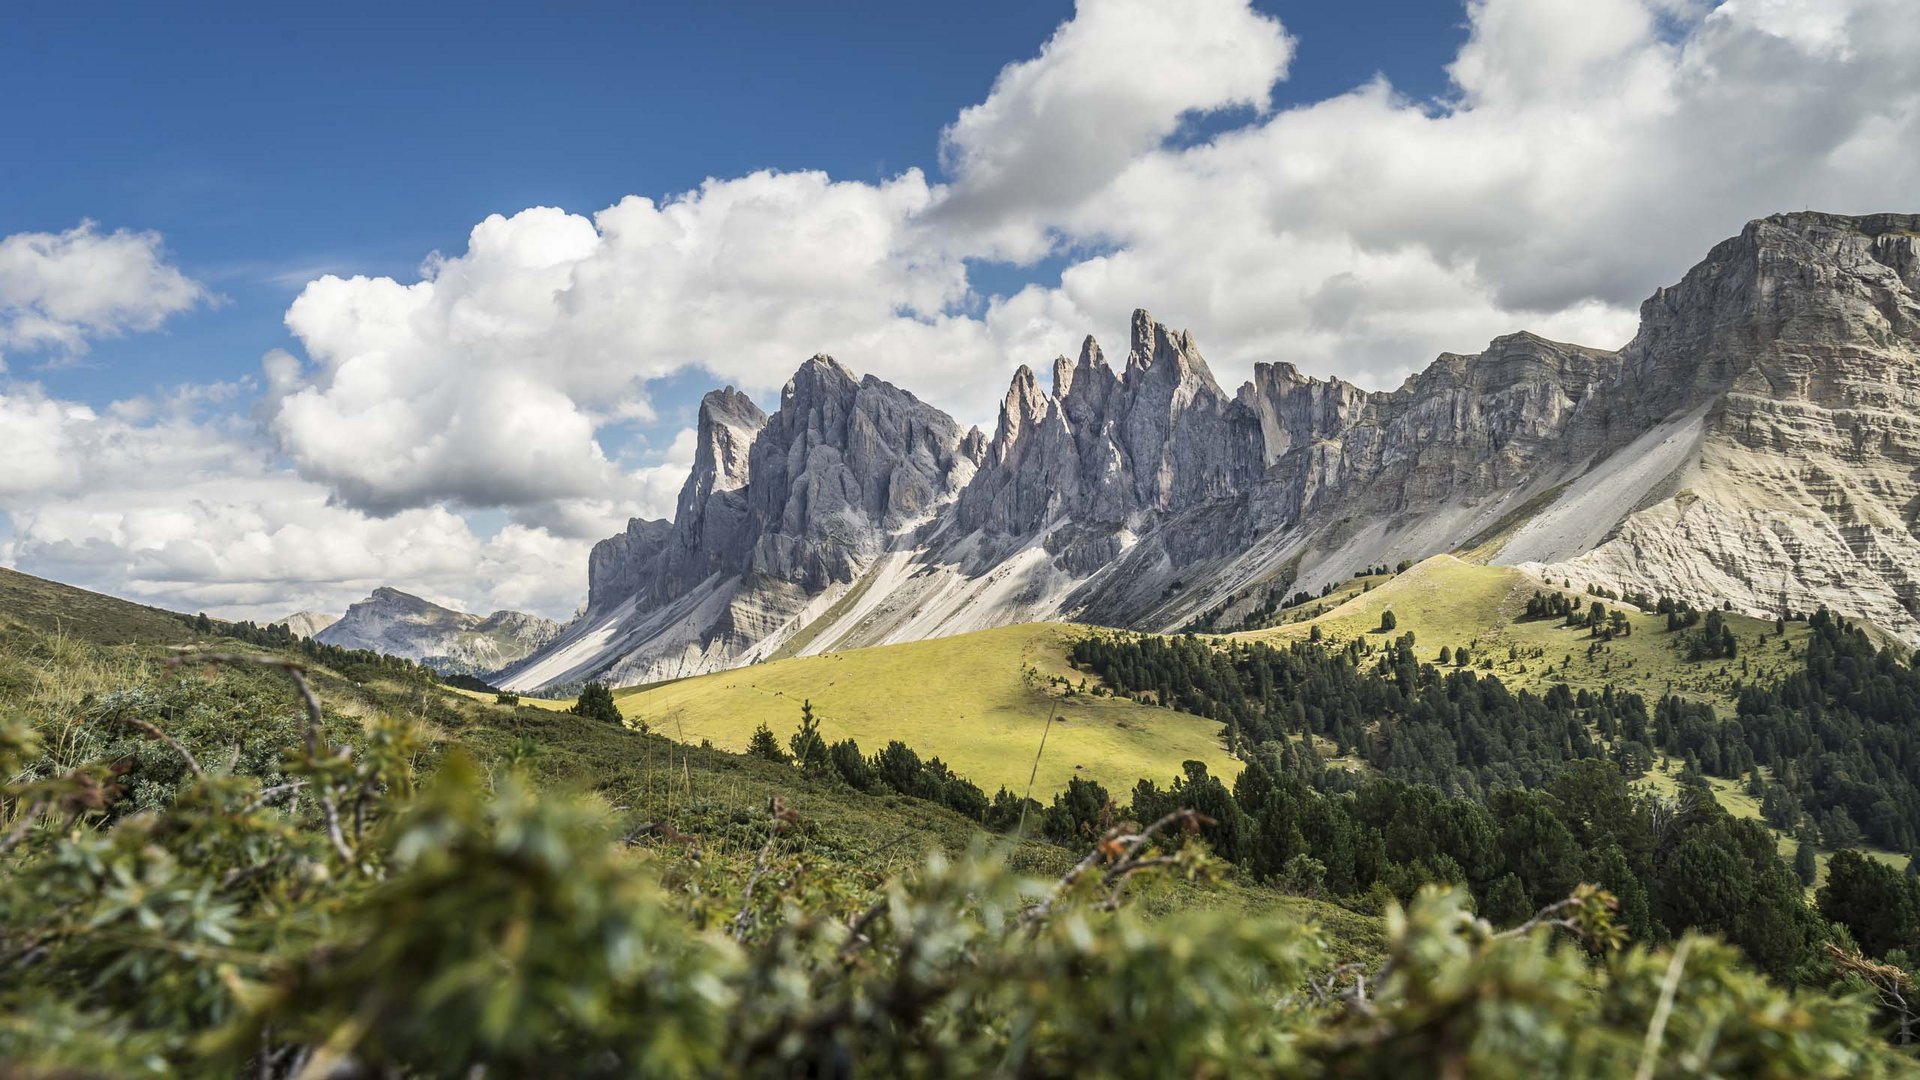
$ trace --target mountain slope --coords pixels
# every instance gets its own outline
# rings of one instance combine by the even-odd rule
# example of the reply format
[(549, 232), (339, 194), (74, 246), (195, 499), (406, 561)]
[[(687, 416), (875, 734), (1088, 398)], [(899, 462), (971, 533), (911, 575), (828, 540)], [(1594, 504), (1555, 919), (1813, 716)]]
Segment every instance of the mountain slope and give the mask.
[(421, 662), (441, 673), (485, 676), (523, 658), (552, 640), (562, 628), (551, 620), (515, 611), (500, 611), (485, 617), (455, 611), (385, 586), (375, 590), (368, 599), (351, 605), (344, 616), (313, 635), (316, 641), (352, 649), (366, 649)]
[(279, 621), (285, 624), (294, 635), (301, 637), (313, 637), (340, 620), (341, 616), (332, 614), (307, 611), (301, 611), (290, 615)]
[(993, 435), (966, 431), (905, 392), (816, 356), (799, 370), (770, 418), (729, 390), (707, 397), (698, 427), (701, 452), (673, 523), (638, 521), (594, 551), (589, 609), (556, 643), (503, 675), (512, 689), (570, 685), (595, 675), (630, 684), (679, 677), (783, 655), (907, 641), (1056, 617), (1165, 631), (1348, 578), (1362, 568), (1466, 549), (1555, 578), (1734, 606), (1761, 618), (1827, 605), (1920, 643), (1920, 418), (1920, 216), (1803, 214), (1757, 220), (1643, 305), (1641, 332), (1618, 353), (1509, 334), (1474, 356), (1446, 354), (1391, 393), (1306, 377), (1287, 363), (1257, 365), (1254, 378), (1230, 395), (1214, 379), (1192, 338), (1136, 312), (1124, 368), (1116, 375), (1090, 338), (1076, 360), (1057, 359), (1048, 392), (1026, 366), (1015, 374)]
[[(923, 642), (782, 660), (617, 694), (624, 715), (680, 742), (710, 741), (720, 749), (744, 750), (756, 727), (764, 722), (783, 742), (798, 725), (802, 702), (810, 700), (829, 743), (853, 737), (870, 756), (897, 738), (924, 756), (935, 756), (991, 794), (1000, 786), (1021, 794), (1032, 776), (1035, 796), (1045, 801), (1074, 777), (1096, 779), (1117, 796), (1143, 777), (1165, 784), (1180, 774), (1183, 760), (1201, 760), (1216, 777), (1231, 778), (1242, 766), (1224, 748), (1220, 723), (1115, 697), (1078, 692), (1088, 678), (1065, 662), (1069, 638), (1088, 631), (1055, 623), (1021, 625)], [(1048, 680), (1066, 678), (1074, 693)]]

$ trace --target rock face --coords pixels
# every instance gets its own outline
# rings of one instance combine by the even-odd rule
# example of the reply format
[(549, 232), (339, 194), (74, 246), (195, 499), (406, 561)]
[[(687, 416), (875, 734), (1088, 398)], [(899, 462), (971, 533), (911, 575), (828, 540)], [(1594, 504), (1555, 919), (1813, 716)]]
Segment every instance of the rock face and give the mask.
[(672, 523), (634, 520), (625, 533), (596, 545), (590, 557), (589, 607), (554, 643), (504, 675), (504, 685), (524, 689), (573, 685), (595, 676), (632, 684), (699, 673), (768, 654), (862, 576), (882, 553), (904, 544), (971, 480), (985, 447), (980, 437), (962, 432), (951, 418), (907, 392), (871, 376), (858, 378), (830, 357), (816, 356), (804, 363), (782, 390), (780, 407), (770, 418), (732, 387), (706, 395), (699, 410), (696, 457)]
[(342, 617), (338, 615), (308, 611), (294, 613), (278, 621), (287, 625), (290, 631), (298, 637), (312, 638)]
[(365, 649), (415, 660), (443, 674), (466, 674), (485, 678), (542, 648), (559, 634), (561, 625), (544, 618), (506, 609), (484, 617), (452, 610), (392, 588), (376, 588), (368, 599), (351, 605), (345, 615), (312, 636), (318, 641), (347, 648)]
[(1561, 579), (1646, 590), (1768, 614), (1828, 605), (1920, 643), (1920, 216), (1800, 214), (1757, 220), (1643, 305), (1640, 333), (1618, 353), (1510, 334), (1475, 356), (1446, 354), (1391, 393), (1305, 376), (1289, 363), (1257, 364), (1253, 379), (1230, 394), (1219, 387), (1192, 338), (1136, 312), (1125, 367), (1116, 374), (1092, 339), (1053, 365), (1049, 388), (1025, 365), (1016, 372), (992, 435), (968, 431), (901, 390), (817, 356), (799, 369), (770, 418), (730, 388), (709, 396), (701, 408), (699, 453), (673, 523), (637, 521), (593, 551), (589, 609), (566, 634), (504, 676), (514, 688), (566, 685), (596, 675), (631, 683), (705, 671), (780, 654), (913, 639), (1048, 616), (1166, 630), (1283, 581), (1309, 590), (1369, 565), (1457, 550)]

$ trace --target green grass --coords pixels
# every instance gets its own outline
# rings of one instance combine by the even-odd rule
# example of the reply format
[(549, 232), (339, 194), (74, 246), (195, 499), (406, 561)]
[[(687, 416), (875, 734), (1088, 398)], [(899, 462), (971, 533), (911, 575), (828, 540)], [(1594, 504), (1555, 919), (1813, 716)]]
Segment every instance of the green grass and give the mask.
[[(935, 851), (951, 856), (981, 845), (997, 849), (1015, 870), (1041, 878), (1057, 878), (1081, 856), (1081, 850), (988, 834), (976, 824), (932, 803), (903, 796), (864, 794), (784, 765), (676, 741), (658, 724), (649, 734), (566, 714), (567, 701), (524, 699), (519, 707), (499, 705), (488, 695), (382, 677), (359, 682), (316, 664), (310, 669), (336, 738), (348, 738), (357, 724), (379, 714), (412, 717), (430, 741), (423, 768), (455, 746), (469, 750), (486, 768), (498, 768), (510, 757), (523, 760), (541, 785), (594, 794), (625, 831), (645, 822), (665, 822), (699, 842), (702, 861), (690, 864), (676, 845), (641, 839), (635, 853), (661, 861), (664, 873), (691, 874), (750, 865), (766, 836), (768, 801), (777, 796), (801, 816), (790, 841), (804, 854), (805, 873), (836, 875), (874, 890), (890, 875), (910, 873)], [(194, 635), (177, 616), (23, 575), (0, 572), (0, 703), (0, 711), (22, 716), (40, 730), (44, 744), (66, 756), (98, 737), (77, 720), (88, 697), (112, 690), (200, 679), (244, 688), (246, 708), (279, 716), (298, 711), (291, 685), (281, 674), (264, 669), (167, 665), (176, 644), (195, 642), (235, 652), (272, 653), (222, 637)], [(1165, 912), (1200, 906), (1250, 912), (1284, 910), (1327, 931), (1337, 958), (1378, 962), (1384, 937), (1381, 919), (1254, 884), (1230, 866), (1225, 880), (1209, 883), (1169, 880), (1150, 885), (1134, 901), (1148, 912)], [(1024, 685), (1019, 669), (1022, 657), (1043, 673), (1067, 670), (1059, 650), (1065, 627), (1026, 627), (1026, 638), (1001, 631), (984, 643), (955, 645), (945, 662), (959, 666), (970, 656), (1011, 667), (983, 681)], [(1048, 747), (1089, 745), (1061, 733), (1096, 723), (1086, 699), (1062, 699), (1068, 724), (1056, 729)], [(1109, 720), (1138, 713), (1191, 730), (1218, 728), (1202, 720), (1124, 703)], [(1036, 701), (1049, 700), (1042, 673), (1029, 689)], [(1231, 772), (1217, 748), (1209, 762)], [(889, 650), (871, 650), (889, 664), (898, 660)], [(1031, 762), (1031, 747), (1020, 750), (1022, 770)], [(0, 812), (0, 833), (11, 823)]]
[(123, 644), (135, 642), (170, 644), (185, 642), (193, 636), (188, 626), (174, 613), (110, 597), (0, 567), (0, 619), (10, 619), (100, 644)]
[(1024, 791), (1044, 733), (1046, 744), (1034, 785), (1035, 797), (1045, 800), (1076, 776), (1098, 781), (1120, 797), (1141, 777), (1166, 782), (1180, 773), (1183, 760), (1201, 759), (1216, 776), (1233, 777), (1241, 766), (1223, 747), (1221, 725), (1210, 720), (1112, 697), (1065, 693), (1048, 679), (1063, 676), (1077, 687), (1086, 676), (1069, 668), (1065, 655), (1074, 635), (1088, 631), (1055, 622), (1020, 625), (926, 641), (775, 661), (615, 694), (627, 718), (683, 742), (741, 751), (762, 722), (784, 740), (797, 727), (802, 701), (811, 700), (829, 741), (852, 738), (870, 755), (897, 738), (924, 757), (935, 756), (990, 794), (1002, 785), (1017, 793)]
[[(1707, 777), (1707, 783), (1714, 793), (1716, 801), (1735, 818), (1758, 820), (1762, 818), (1759, 802), (1737, 782), (1719, 777)], [(1680, 771), (1680, 764), (1670, 759), (1657, 765), (1644, 776), (1641, 782), (1655, 793), (1670, 797), (1678, 791), (1677, 775)], [(1885, 849), (1856, 845), (1854, 849), (1896, 869), (1904, 870), (1910, 861), (1910, 856)], [(1817, 848), (1815, 854), (1817, 866), (1816, 881), (1806, 889), (1809, 897), (1825, 882), (1832, 849)], [(1776, 849), (1783, 860), (1791, 861), (1796, 852), (1798, 841), (1783, 831), (1769, 827), (1776, 841)], [(1768, 775), (1767, 769), (1761, 767), (1762, 775)]]
[[(1774, 636), (1773, 623), (1734, 614), (1726, 615), (1742, 646), (1740, 659), (1689, 662), (1679, 647), (1681, 634), (1667, 632), (1664, 617), (1641, 613), (1622, 602), (1601, 600), (1608, 608), (1628, 611), (1632, 634), (1602, 643), (1597, 656), (1586, 655), (1593, 640), (1584, 629), (1563, 628), (1558, 619), (1525, 619), (1525, 603), (1535, 590), (1549, 591), (1540, 581), (1514, 568), (1474, 564), (1440, 554), (1362, 593), (1346, 583), (1339, 594), (1348, 597), (1320, 616), (1236, 637), (1279, 642), (1303, 639), (1318, 624), (1325, 640), (1336, 645), (1358, 638), (1380, 643), (1410, 631), (1415, 634), (1415, 652), (1424, 660), (1435, 661), (1440, 648), (1471, 647), (1475, 669), (1497, 676), (1508, 685), (1542, 691), (1555, 683), (1597, 691), (1609, 685), (1637, 691), (1652, 700), (1670, 692), (1714, 705), (1724, 716), (1732, 711), (1734, 681), (1766, 681), (1782, 677), (1800, 661), (1808, 631), (1804, 624), (1788, 623), (1785, 639)], [(1382, 612), (1391, 609), (1398, 623), (1393, 634), (1378, 633)], [(1581, 595), (1583, 606), (1596, 598)]]

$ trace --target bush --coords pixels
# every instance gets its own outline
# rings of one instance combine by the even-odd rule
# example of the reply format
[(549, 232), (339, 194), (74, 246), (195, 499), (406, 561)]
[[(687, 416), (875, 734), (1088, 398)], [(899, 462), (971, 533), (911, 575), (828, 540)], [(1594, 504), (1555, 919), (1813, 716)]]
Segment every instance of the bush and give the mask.
[(583, 688), (574, 705), (569, 708), (570, 713), (587, 719), (619, 725), (625, 723), (609, 688), (601, 682), (589, 682)]

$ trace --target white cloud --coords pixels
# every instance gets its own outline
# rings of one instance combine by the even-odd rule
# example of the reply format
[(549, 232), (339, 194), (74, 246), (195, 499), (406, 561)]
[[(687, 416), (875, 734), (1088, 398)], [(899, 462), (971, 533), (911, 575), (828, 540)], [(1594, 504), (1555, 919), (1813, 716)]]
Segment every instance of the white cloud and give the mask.
[(0, 238), (0, 360), (9, 352), (48, 350), (68, 356), (84, 352), (90, 339), (156, 329), (168, 318), (209, 300), (207, 290), (165, 261), (158, 233), (120, 230), (104, 234), (93, 221), (86, 221), (61, 233), (26, 232)]
[(717, 182), (661, 203), (633, 196), (589, 219), (544, 208), (488, 219), (474, 228), (465, 254), (428, 260), (421, 281), (326, 277), (307, 286), (286, 319), (314, 364), (305, 372), (278, 356), (270, 360), (271, 429), (302, 473), (328, 484), (347, 502), (379, 513), (451, 499), (468, 505), (534, 508), (558, 498), (642, 499), (651, 480), (620, 475), (596, 439), (596, 417), (646, 415), (645, 381), (694, 365), (756, 391), (776, 387), (813, 351), (832, 351), (852, 364), (937, 394), (980, 393), (999, 356), (980, 323), (947, 311), (966, 297), (961, 263), (918, 247), (910, 223), (931, 197), (921, 174), (910, 171), (882, 184), (836, 183), (819, 173), (760, 174)]
[(1258, 360), (1281, 359), (1371, 385), (1390, 385), (1443, 350), (1472, 351), (1493, 335), (1523, 328), (1599, 346), (1619, 346), (1632, 331), (1638, 302), (1752, 217), (1809, 206), (1853, 213), (1905, 207), (1920, 187), (1920, 68), (1911, 63), (1920, 33), (1906, 0), (1735, 0), (1711, 10), (1664, 0), (1477, 0), (1468, 7), (1471, 35), (1452, 68), (1456, 94), (1445, 103), (1410, 101), (1380, 81), (1331, 99), (1280, 112), (1196, 146), (1142, 152), (1109, 184), (1046, 221), (1065, 242), (1104, 249), (1067, 267), (1058, 284), (997, 301), (988, 319), (1005, 341), (1062, 343), (1092, 328), (1110, 338), (1136, 305), (1195, 331), (1219, 374), (1231, 378)]
[(336, 504), (326, 488), (275, 466), (246, 426), (206, 409), (229, 395), (194, 391), (158, 401), (124, 401), (100, 412), (48, 396), (31, 386), (0, 394), (0, 439), (9, 449), (9, 464), (0, 496), (10, 527), (0, 549), (0, 564), (170, 608), (267, 620), (301, 609), (340, 611), (381, 584), (398, 584), (467, 611), (516, 606), (565, 617), (584, 595), (587, 541), (513, 523), (485, 538), (445, 507), (412, 509), (382, 518)]
[(1024, 262), (1049, 252), (1046, 215), (1069, 209), (1111, 181), (1140, 154), (1154, 150), (1174, 134), (1183, 117), (1238, 106), (1265, 111), (1271, 86), (1284, 74), (1294, 46), (1277, 20), (1252, 11), (1243, 0), (1081, 0), (1072, 19), (1062, 25), (1035, 58), (1003, 68), (986, 100), (963, 110), (942, 135), (942, 160), (956, 183), (930, 214), (932, 223), (964, 233), (970, 256), (991, 254)]
[[(1034, 57), (1004, 68), (988, 96), (941, 133), (946, 184), (910, 170), (879, 182), (836, 181), (820, 172), (752, 173), (658, 200), (630, 197), (589, 217), (541, 207), (481, 221), (460, 254), (428, 257), (417, 280), (326, 276), (310, 283), (286, 314), (305, 356), (269, 353), (254, 416), (275, 443), (270, 451), (206, 394), (94, 410), (17, 387), (0, 398), (0, 438), (9, 449), (0, 502), (14, 517), (2, 555), (183, 605), (337, 606), (374, 584), (393, 583), (478, 609), (507, 602), (564, 610), (580, 592), (586, 545), (632, 514), (668, 514), (691, 457), (682, 441), (636, 468), (605, 449), (608, 424), (655, 421), (649, 381), (692, 368), (758, 393), (778, 387), (803, 358), (819, 350), (913, 390), (968, 421), (988, 420), (1014, 363), (1041, 363), (1093, 331), (1117, 355), (1134, 306), (1194, 331), (1223, 381), (1271, 359), (1374, 386), (1391, 385), (1444, 350), (1470, 351), (1513, 329), (1611, 347), (1631, 333), (1638, 302), (1752, 217), (1808, 206), (1845, 212), (1908, 209), (1920, 183), (1920, 24), (1904, 0), (1477, 0), (1443, 101), (1410, 100), (1381, 79), (1322, 101), (1273, 112), (1267, 92), (1292, 58), (1284, 28), (1239, 0), (1085, 0)], [(206, 295), (162, 260), (152, 234), (102, 233), (92, 227), (0, 240), (0, 348), (80, 349), (90, 337), (152, 327)], [(1061, 277), (990, 299), (969, 289), (967, 259), (1029, 259), (1065, 255)], [(456, 510), (504, 508), (507, 525), (482, 536)], [(1200, 113), (1229, 129), (1205, 139), (1175, 138)]]

